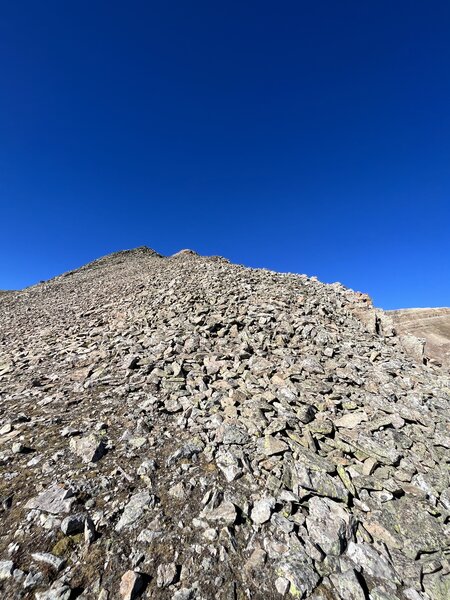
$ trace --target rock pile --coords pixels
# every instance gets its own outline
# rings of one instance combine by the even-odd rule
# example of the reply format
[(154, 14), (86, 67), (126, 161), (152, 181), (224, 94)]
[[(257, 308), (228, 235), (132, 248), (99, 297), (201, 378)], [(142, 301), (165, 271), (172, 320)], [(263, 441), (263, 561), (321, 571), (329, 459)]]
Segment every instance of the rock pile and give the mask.
[(406, 353), (385, 314), (373, 308), (369, 299), (338, 284), (325, 285), (313, 278), (240, 267), (218, 257), (205, 258), (187, 250), (167, 259), (146, 248), (117, 253), (23, 291), (0, 296), (0, 595), (5, 598), (35, 598), (39, 600), (160, 598), (178, 600), (307, 598), (317, 600), (448, 600), (450, 596), (450, 481), (449, 378), (435, 367), (420, 364)]

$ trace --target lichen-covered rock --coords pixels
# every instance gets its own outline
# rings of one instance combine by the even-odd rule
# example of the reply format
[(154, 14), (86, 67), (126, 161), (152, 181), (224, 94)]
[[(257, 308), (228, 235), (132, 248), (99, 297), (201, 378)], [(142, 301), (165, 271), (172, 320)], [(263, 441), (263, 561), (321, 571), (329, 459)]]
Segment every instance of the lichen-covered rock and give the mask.
[(326, 554), (334, 556), (338, 556), (345, 550), (348, 540), (352, 537), (351, 519), (351, 515), (338, 503), (326, 498), (322, 499), (314, 495), (308, 502), (309, 515), (306, 519), (306, 526), (310, 537), (315, 544)]

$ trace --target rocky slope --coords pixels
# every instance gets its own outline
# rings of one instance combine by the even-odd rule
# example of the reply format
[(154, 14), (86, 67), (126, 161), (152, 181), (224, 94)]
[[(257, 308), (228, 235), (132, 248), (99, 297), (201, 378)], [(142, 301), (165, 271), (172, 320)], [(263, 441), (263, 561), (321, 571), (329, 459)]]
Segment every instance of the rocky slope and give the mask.
[(426, 342), (425, 352), (431, 360), (441, 365), (448, 371), (450, 371), (450, 308), (421, 308), (419, 309), (406, 309), (394, 311), (388, 311), (394, 321), (396, 328), (400, 334), (408, 334), (419, 338), (423, 338)]
[(165, 259), (145, 247), (108, 256), (53, 280), (0, 297), (0, 596), (6, 598), (34, 598), (38, 600), (159, 598), (176, 600), (304, 598), (319, 600), (447, 600), (450, 596), (449, 378), (439, 369), (418, 363), (406, 353), (386, 316), (372, 307), (367, 297), (335, 284), (326, 286), (314, 278), (245, 268), (216, 257), (205, 258), (186, 251)]

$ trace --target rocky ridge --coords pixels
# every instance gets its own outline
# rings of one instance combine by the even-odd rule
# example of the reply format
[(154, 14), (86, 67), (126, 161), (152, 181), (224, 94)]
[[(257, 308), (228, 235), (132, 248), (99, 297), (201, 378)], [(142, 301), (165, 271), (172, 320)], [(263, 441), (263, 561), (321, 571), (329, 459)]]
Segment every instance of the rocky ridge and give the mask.
[(202, 257), (188, 251), (164, 258), (146, 247), (114, 254), (36, 286), (0, 296), (0, 594), (6, 598), (33, 598), (37, 600), (167, 598), (176, 600), (304, 598), (319, 600), (447, 600), (450, 596), (450, 482), (449, 377), (435, 365), (423, 365), (406, 352), (389, 317), (372, 306), (368, 297), (337, 284), (325, 285), (314, 278), (241, 267), (218, 257)]

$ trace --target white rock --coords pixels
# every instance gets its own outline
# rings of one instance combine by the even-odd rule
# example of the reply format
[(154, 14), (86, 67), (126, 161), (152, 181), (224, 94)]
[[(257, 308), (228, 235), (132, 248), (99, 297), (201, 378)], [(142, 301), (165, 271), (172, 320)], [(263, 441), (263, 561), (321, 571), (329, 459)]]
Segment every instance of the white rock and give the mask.
[(250, 515), (252, 521), (256, 524), (262, 524), (266, 522), (270, 519), (272, 512), (274, 502), (273, 498), (265, 498), (260, 500), (255, 503)]
[(162, 564), (158, 566), (157, 573), (157, 587), (166, 587), (170, 585), (174, 582), (177, 577), (177, 569), (176, 564), (172, 562), (173, 563)]
[(275, 587), (279, 594), (284, 595), (287, 593), (290, 586), (290, 581), (283, 577), (278, 577), (275, 581)]
[(14, 569), (14, 565), (13, 561), (7, 560), (5, 561), (0, 561), (0, 580), (2, 580), (7, 579), (11, 577)]

